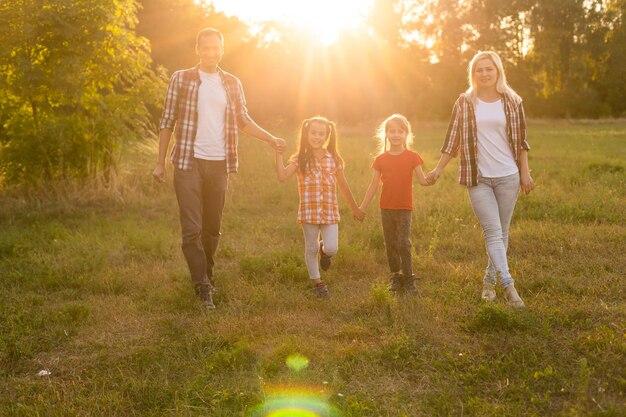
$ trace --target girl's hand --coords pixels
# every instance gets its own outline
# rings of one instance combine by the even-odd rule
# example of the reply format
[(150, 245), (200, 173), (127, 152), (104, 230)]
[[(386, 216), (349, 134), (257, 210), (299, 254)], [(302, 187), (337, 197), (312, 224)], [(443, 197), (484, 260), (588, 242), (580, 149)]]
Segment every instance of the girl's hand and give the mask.
[(426, 177), (428, 182), (430, 185), (434, 185), (441, 174), (441, 170), (435, 168), (428, 173)]
[(521, 173), (520, 184), (522, 190), (527, 196), (534, 188), (534, 182), (530, 172), (526, 171)]
[(354, 208), (352, 212), (354, 220), (363, 221), (365, 217), (366, 213), (360, 208)]
[(282, 154), (286, 148), (286, 142), (283, 138), (273, 137), (271, 141), (270, 142), (270, 146), (272, 146), (276, 151), (278, 153)]

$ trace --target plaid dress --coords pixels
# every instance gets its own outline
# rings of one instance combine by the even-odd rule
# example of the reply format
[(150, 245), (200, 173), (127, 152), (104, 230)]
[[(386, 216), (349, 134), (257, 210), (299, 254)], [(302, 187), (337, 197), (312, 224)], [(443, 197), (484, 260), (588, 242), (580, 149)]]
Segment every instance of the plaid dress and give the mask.
[[(474, 107), (465, 94), (461, 94), (454, 106), (445, 141), (441, 149), (441, 153), (447, 153), (454, 157), (460, 153), (459, 174), (459, 183), (469, 187), (478, 185), (477, 144), (477, 131)], [(530, 150), (526, 137), (526, 123), (525, 114), (522, 102), (517, 102), (511, 97), (505, 94), (503, 98), (506, 121), (506, 130), (510, 147), (514, 158), (519, 168), (519, 157), (522, 150)]]
[[(311, 224), (334, 224), (338, 223), (340, 219), (336, 188), (336, 172), (342, 168), (336, 163), (335, 159), (329, 151), (319, 160), (313, 157), (304, 176), (298, 168), (297, 174), (299, 198), (300, 200), (297, 221), (298, 224), (306, 223)], [(296, 155), (290, 159), (290, 163), (294, 163), (298, 167), (298, 160)]]
[[(171, 161), (177, 168), (186, 171), (191, 170), (194, 153), (194, 145), (198, 124), (198, 90), (201, 82), (198, 71), (198, 66), (192, 68), (175, 72), (171, 77), (160, 122), (160, 129), (175, 127), (175, 134), (176, 142), (172, 150)], [(248, 114), (242, 86), (238, 78), (218, 68), (218, 72), (227, 95), (227, 104), (224, 122), (227, 172), (237, 172), (238, 164), (237, 146), (238, 140), (238, 128), (246, 126), (251, 120)]]

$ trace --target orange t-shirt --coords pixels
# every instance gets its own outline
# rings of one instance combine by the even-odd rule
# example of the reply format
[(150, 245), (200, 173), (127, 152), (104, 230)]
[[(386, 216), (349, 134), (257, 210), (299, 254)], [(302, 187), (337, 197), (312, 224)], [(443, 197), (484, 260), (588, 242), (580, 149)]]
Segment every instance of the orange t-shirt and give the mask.
[(388, 152), (384, 152), (377, 157), (372, 164), (372, 168), (381, 173), (382, 189), (380, 200), (380, 208), (387, 209), (413, 210), (412, 197), (413, 174), (416, 166), (423, 164), (423, 160), (418, 153), (407, 149), (399, 155), (393, 155)]

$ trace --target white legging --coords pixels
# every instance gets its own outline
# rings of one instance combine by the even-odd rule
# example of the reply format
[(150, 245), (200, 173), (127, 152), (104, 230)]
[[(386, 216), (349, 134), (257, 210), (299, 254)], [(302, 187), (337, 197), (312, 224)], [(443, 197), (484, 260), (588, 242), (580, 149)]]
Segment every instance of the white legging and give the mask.
[(321, 232), (323, 246), (323, 250), (326, 255), (331, 256), (336, 255), (338, 248), (338, 224), (313, 224), (303, 223), (302, 226), (305, 242), (305, 261), (310, 279), (320, 279), (320, 275), (318, 262), (319, 242), (319, 237)]

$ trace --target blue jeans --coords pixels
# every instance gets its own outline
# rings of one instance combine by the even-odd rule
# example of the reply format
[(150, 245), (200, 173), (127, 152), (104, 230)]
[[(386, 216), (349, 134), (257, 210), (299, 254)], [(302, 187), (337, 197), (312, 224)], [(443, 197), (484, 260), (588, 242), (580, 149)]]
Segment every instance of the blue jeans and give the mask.
[(470, 200), (475, 214), (482, 228), (489, 261), (484, 278), (484, 284), (495, 284), (498, 277), (503, 288), (513, 285), (514, 281), (509, 271), (507, 255), (509, 228), (520, 186), (520, 179), (519, 172), (508, 176), (493, 178), (478, 177), (478, 185), (468, 188)]

